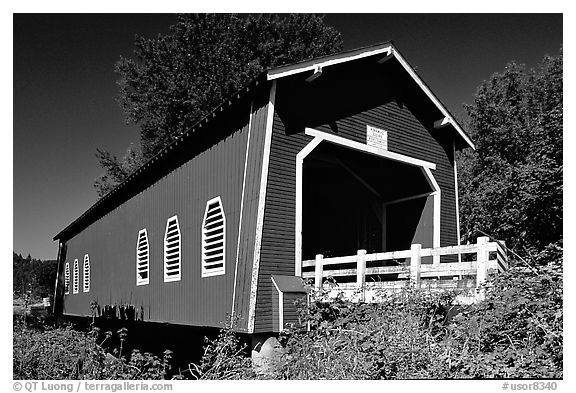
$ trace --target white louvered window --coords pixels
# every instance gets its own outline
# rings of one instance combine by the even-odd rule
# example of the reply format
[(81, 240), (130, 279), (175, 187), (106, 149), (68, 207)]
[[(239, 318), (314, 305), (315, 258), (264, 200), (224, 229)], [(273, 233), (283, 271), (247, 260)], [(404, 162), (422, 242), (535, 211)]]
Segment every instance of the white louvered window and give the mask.
[(164, 282), (180, 281), (181, 277), (181, 241), (179, 225), (177, 216), (170, 217), (167, 222), (164, 241)]
[(79, 264), (78, 259), (74, 259), (73, 274), (73, 294), (78, 294), (79, 292)]
[(149, 247), (147, 233), (146, 229), (139, 230), (138, 236), (136, 254), (136, 285), (145, 285), (149, 284)]
[(203, 222), (202, 237), (202, 266), (201, 277), (207, 277), (225, 274), (225, 215), (220, 196), (207, 201)]
[(90, 290), (90, 265), (89, 256), (87, 253), (84, 258), (83, 271), (83, 292), (89, 292)]
[(64, 280), (64, 290), (66, 295), (68, 295), (70, 292), (70, 267), (68, 262), (67, 261), (65, 265)]

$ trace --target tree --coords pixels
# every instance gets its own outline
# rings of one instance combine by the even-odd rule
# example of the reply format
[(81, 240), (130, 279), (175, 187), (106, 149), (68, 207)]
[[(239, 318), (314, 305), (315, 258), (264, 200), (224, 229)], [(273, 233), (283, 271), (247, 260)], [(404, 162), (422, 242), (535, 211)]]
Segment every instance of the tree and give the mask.
[(31, 258), (30, 254), (25, 258), (20, 254), (13, 253), (13, 294), (20, 296), (25, 296), (29, 290), (32, 298), (47, 297), (53, 293), (56, 276), (57, 264), (55, 260), (43, 261)]
[(510, 246), (526, 255), (545, 257), (550, 250), (562, 251), (562, 217), (563, 165), (562, 161), (563, 103), (563, 60), (561, 51), (558, 56), (546, 56), (535, 70), (527, 70), (525, 66), (510, 62), (503, 72), (494, 74), (478, 88), (473, 104), (465, 106), (470, 119), (468, 128), (476, 145), (476, 151), (466, 151), (458, 156), (461, 199), (461, 220), (465, 231), (473, 235), (479, 229), (507, 242)]
[(94, 185), (101, 197), (124, 179), (141, 164), (152, 157), (173, 140), (187, 131), (225, 99), (246, 85), (267, 68), (300, 61), (341, 51), (343, 46), (340, 34), (333, 28), (325, 25), (321, 17), (309, 14), (275, 15), (193, 14), (178, 16), (176, 24), (170, 27), (170, 34), (153, 39), (135, 37), (134, 59), (122, 57), (116, 64), (116, 72), (120, 75), (118, 100), (125, 113), (127, 122), (137, 124), (141, 130), (139, 152), (133, 146), (122, 160), (107, 152), (98, 150), (97, 155), (101, 165), (106, 172), (96, 180)]

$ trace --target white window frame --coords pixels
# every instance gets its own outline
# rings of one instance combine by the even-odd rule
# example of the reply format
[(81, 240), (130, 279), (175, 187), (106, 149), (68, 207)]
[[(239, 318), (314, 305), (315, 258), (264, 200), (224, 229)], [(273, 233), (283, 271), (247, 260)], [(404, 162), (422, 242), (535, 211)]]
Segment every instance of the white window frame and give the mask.
[[(147, 230), (144, 228), (138, 232), (137, 242), (136, 249), (136, 286), (144, 285), (148, 285), (150, 276), (150, 257), (149, 259), (150, 251), (150, 246), (147, 234)], [(145, 255), (140, 255), (140, 248), (141, 244), (140, 242), (142, 233), (143, 235), (143, 240), (146, 246)], [(142, 278), (139, 273), (144, 271), (147, 273), (146, 278)], [(140, 268), (145, 262), (145, 269)]]
[(78, 294), (79, 292), (79, 264), (78, 259), (74, 259), (73, 274), (73, 294)]
[[(181, 268), (182, 264), (181, 245), (181, 233), (178, 218), (176, 214), (167, 220), (166, 225), (164, 240), (164, 282), (172, 282), (181, 280)], [(168, 275), (168, 245), (172, 246), (168, 240), (168, 230), (172, 221), (175, 221), (178, 235), (177, 252), (178, 257), (177, 262), (178, 269), (176, 275)]]
[[(203, 218), (202, 227), (202, 252), (201, 261), (202, 259), (201, 274), (201, 278), (211, 277), (221, 275), (225, 275), (226, 271), (226, 217), (223, 204), (220, 195), (207, 201)], [(213, 231), (220, 228), (222, 232), (222, 240), (216, 241), (223, 244), (219, 247), (214, 248), (216, 249), (221, 248), (221, 254), (222, 266), (215, 268), (207, 268), (210, 264), (206, 259), (206, 247), (211, 246), (210, 239), (205, 233), (210, 232), (205, 229), (207, 217), (209, 211), (209, 206), (216, 202), (223, 220), (219, 226), (210, 230)], [(219, 264), (219, 262), (212, 262), (212, 264)], [(218, 219), (214, 222), (220, 221)]]
[(69, 262), (66, 262), (65, 264), (64, 275), (64, 293), (65, 295), (69, 295), (70, 293), (70, 266)]
[(83, 269), (83, 292), (86, 293), (90, 291), (90, 282), (91, 278), (89, 254), (85, 254), (84, 258)]

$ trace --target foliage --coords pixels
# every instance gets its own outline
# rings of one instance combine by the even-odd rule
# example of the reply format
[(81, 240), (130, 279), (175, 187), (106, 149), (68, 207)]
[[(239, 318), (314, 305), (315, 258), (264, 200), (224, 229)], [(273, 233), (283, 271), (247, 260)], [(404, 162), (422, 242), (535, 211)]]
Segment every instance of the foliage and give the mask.
[[(18, 322), (14, 324), (13, 347), (13, 378), (30, 380), (47, 379), (89, 379), (93, 380), (114, 379), (125, 379), (134, 380), (166, 378), (171, 371), (170, 362), (172, 355), (170, 351), (166, 351), (162, 359), (150, 353), (142, 353), (137, 350), (133, 350), (128, 361), (124, 356), (115, 357), (105, 351), (103, 346), (112, 336), (111, 331), (101, 335), (98, 328), (94, 328), (88, 333), (75, 330), (70, 326), (59, 328), (46, 327), (42, 329), (30, 328), (26, 323)], [(118, 333), (123, 341), (126, 337), (126, 329)]]
[(251, 361), (247, 354), (247, 345), (242, 343), (237, 335), (233, 332), (232, 328), (228, 326), (221, 330), (217, 338), (213, 340), (205, 338), (205, 342), (204, 353), (199, 364), (190, 363), (188, 371), (190, 375), (185, 375), (195, 379), (207, 380), (238, 379), (253, 379), (257, 377), (255, 372), (252, 367)]
[(29, 296), (33, 299), (38, 299), (44, 297), (48, 297), (53, 294), (56, 275), (57, 264), (55, 260), (45, 261), (34, 259), (29, 255), (24, 259), (21, 254), (13, 253), (13, 291), (14, 295), (20, 297), (25, 296)]
[[(188, 370), (172, 378), (209, 379), (397, 379), (494, 378), (563, 378), (563, 280), (561, 259), (547, 264), (530, 269), (520, 266), (490, 278), (482, 302), (466, 306), (455, 305), (455, 293), (408, 289), (398, 293), (383, 295), (381, 303), (360, 303), (347, 301), (341, 296), (328, 302), (325, 293), (311, 296), (311, 301), (300, 303), (302, 321), (310, 330), (295, 326), (284, 331), (279, 338), (285, 352), (275, 363), (275, 368), (267, 374), (259, 373), (252, 365), (246, 344), (227, 326), (214, 341), (207, 338), (203, 357), (198, 364), (191, 363)], [(127, 338), (127, 329), (119, 329), (120, 347), (113, 350), (117, 358), (103, 350), (113, 333), (100, 334), (97, 328), (87, 334), (68, 328), (38, 330), (16, 323), (14, 334), (14, 379), (162, 379), (173, 375), (170, 365), (172, 354), (167, 350), (162, 358), (134, 350), (127, 360), (122, 352), (122, 345)]]
[(343, 47), (340, 35), (336, 30), (325, 25), (321, 17), (309, 14), (277, 15), (191, 14), (178, 16), (176, 24), (171, 26), (169, 34), (152, 39), (136, 37), (135, 42), (134, 59), (122, 57), (116, 64), (116, 70), (120, 77), (118, 84), (120, 92), (118, 100), (126, 115), (127, 122), (139, 125), (141, 129), (140, 145), (142, 150), (137, 152), (132, 147), (123, 159), (119, 160), (110, 154), (99, 150), (97, 156), (105, 172), (94, 184), (100, 197), (125, 178), (140, 164), (152, 157), (178, 136), (191, 129), (194, 124), (211, 111), (225, 99), (246, 85), (267, 68), (338, 52)]
[(310, 331), (293, 330), (285, 333), (283, 340), (286, 347), (286, 356), (276, 374), (276, 378), (293, 379), (401, 379), (422, 378), (426, 379), (451, 378), (563, 378), (563, 347), (562, 270), (561, 262), (557, 261), (546, 266), (538, 267), (534, 270), (516, 267), (491, 279), (487, 288), (485, 300), (469, 306), (453, 307), (454, 294), (446, 293), (437, 294), (411, 290), (385, 297), (383, 303), (375, 304), (352, 303), (339, 299), (329, 303), (320, 298), (302, 310), (311, 327)]
[[(466, 107), (470, 119), (468, 129), (476, 145), (476, 151), (467, 150), (458, 157), (462, 227), (473, 236), (477, 236), (476, 229), (480, 229), (499, 239), (506, 239), (509, 245), (527, 255), (535, 256), (549, 246), (553, 248), (562, 246), (562, 217), (563, 165), (562, 161), (563, 103), (563, 58), (561, 52), (557, 57), (546, 56), (536, 70), (527, 70), (524, 66), (512, 62), (508, 64), (503, 72), (495, 74), (478, 88), (473, 104)], [(541, 255), (540, 262), (544, 263), (550, 260), (551, 255)]]
[(559, 260), (546, 265), (538, 267), (535, 272), (525, 268), (514, 268), (493, 278), (484, 301), (465, 310), (452, 321), (448, 329), (447, 342), (452, 352), (459, 355), (451, 360), (450, 376), (456, 378), (563, 378), (563, 283), (562, 266)]
[(98, 192), (100, 197), (111, 191), (115, 186), (123, 181), (126, 177), (137, 169), (142, 164), (142, 153), (131, 144), (128, 148), (124, 156), (120, 159), (108, 152), (98, 149), (96, 155), (99, 161), (100, 165), (105, 171), (105, 173), (99, 176), (95, 181), (94, 185)]
[(285, 332), (283, 338), (287, 352), (278, 373), (278, 378), (289, 379), (389, 379), (434, 378), (441, 377), (442, 370), (435, 360), (439, 355), (438, 336), (441, 332), (453, 299), (453, 293), (434, 293), (411, 290), (407, 290), (398, 294), (382, 297), (382, 303), (353, 303), (340, 297), (333, 301), (327, 303), (323, 297), (318, 298), (305, 308), (303, 316), (310, 324), (310, 331), (293, 330)]

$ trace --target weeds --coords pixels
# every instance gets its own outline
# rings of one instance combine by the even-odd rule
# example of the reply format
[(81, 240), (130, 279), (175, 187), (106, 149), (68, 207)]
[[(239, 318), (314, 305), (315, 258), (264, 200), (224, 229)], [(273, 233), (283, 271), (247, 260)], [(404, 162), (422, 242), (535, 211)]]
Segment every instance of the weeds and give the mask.
[(125, 328), (117, 331), (120, 344), (115, 358), (101, 347), (113, 337), (112, 331), (102, 333), (95, 327), (87, 334), (68, 328), (31, 328), (23, 321), (15, 319), (13, 367), (15, 379), (155, 379), (169, 378), (208, 379), (384, 379), (503, 378), (563, 378), (563, 286), (561, 258), (545, 266), (538, 266), (531, 270), (517, 266), (490, 279), (484, 302), (454, 308), (455, 293), (437, 293), (411, 289), (382, 297), (382, 302), (373, 304), (346, 301), (341, 295), (328, 301), (326, 292), (312, 295), (309, 301), (300, 302), (301, 324), (284, 330), (278, 339), (285, 349), (267, 374), (257, 373), (248, 355), (249, 349), (231, 327), (224, 328), (215, 340), (206, 339), (202, 359), (175, 376), (171, 367), (172, 352), (166, 351), (161, 357), (133, 350), (128, 360), (123, 352), (128, 333)]
[(30, 328), (24, 321), (14, 323), (13, 358), (13, 378), (34, 380), (43, 379), (130, 379), (163, 379), (170, 375), (170, 368), (171, 352), (166, 350), (163, 360), (150, 353), (142, 353), (137, 350), (133, 350), (128, 361), (122, 354), (122, 345), (127, 336), (127, 329), (120, 329), (119, 333), (121, 345), (118, 358), (103, 350), (102, 345), (112, 337), (112, 331), (101, 334), (98, 328), (93, 328), (87, 333), (74, 330), (71, 326), (60, 328), (45, 327), (44, 329)]

